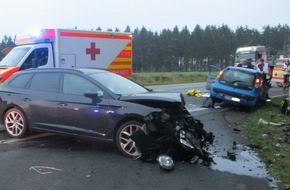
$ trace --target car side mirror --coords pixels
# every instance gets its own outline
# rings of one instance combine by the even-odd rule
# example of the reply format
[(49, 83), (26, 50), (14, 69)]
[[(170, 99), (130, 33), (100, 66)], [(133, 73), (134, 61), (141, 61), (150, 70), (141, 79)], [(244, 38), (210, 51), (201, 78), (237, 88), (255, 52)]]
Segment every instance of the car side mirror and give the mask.
[(84, 96), (88, 98), (95, 99), (99, 97), (98, 94), (99, 93), (93, 92), (86, 92), (85, 91)]
[(84, 95), (86, 97), (92, 99), (92, 103), (93, 105), (98, 103), (102, 100), (99, 98), (103, 96), (103, 92), (101, 91), (97, 92), (85, 92)]

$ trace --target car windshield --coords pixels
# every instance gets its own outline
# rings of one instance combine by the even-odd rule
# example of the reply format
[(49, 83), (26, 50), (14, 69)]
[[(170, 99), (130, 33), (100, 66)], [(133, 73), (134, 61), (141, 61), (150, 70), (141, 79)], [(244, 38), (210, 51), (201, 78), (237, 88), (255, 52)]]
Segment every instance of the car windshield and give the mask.
[(24, 47), (26, 48), (16, 48), (12, 49), (10, 53), (1, 61), (0, 66), (1, 67), (11, 66), (12, 67), (17, 66), (17, 65), (20, 61), (26, 54), (30, 49), (29, 47)]
[(253, 53), (249, 53), (239, 52), (241, 53), (237, 53), (235, 59), (235, 63), (239, 63), (242, 59), (246, 59), (245, 60), (249, 58), (252, 58), (253, 61), (255, 61), (255, 54)]
[(124, 77), (121, 76), (114, 73), (106, 72), (99, 72), (101, 73), (97, 73), (89, 74), (90, 78), (91, 77), (108, 88), (110, 90), (116, 94), (121, 95), (135, 94), (140, 93), (145, 93), (149, 91), (145, 88)]
[(243, 83), (244, 85), (251, 86), (253, 85), (254, 77), (254, 75), (246, 72), (242, 70), (233, 70), (227, 69), (225, 70), (224, 70), (223, 74), (220, 80), (233, 84), (236, 83)]

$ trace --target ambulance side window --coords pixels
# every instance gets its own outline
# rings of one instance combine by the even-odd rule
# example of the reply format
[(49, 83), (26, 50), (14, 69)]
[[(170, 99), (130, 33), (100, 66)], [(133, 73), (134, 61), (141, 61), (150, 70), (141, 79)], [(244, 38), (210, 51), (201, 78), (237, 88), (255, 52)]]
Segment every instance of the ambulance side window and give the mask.
[(40, 66), (46, 65), (47, 64), (48, 56), (48, 48), (40, 48), (33, 50), (31, 53), (24, 62), (20, 69), (21, 70), (23, 70), (31, 68), (36, 68)]
[(48, 60), (48, 48), (40, 48), (39, 51), (40, 49), (39, 54), (40, 52), (39, 58), (40, 56), (39, 65), (37, 66), (42, 66), (47, 64)]

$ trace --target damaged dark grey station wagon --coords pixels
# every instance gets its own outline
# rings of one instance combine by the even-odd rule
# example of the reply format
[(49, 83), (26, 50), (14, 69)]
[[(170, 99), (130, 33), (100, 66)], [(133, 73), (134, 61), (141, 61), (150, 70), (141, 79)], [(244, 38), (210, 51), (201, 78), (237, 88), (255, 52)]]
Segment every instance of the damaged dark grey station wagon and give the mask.
[[(27, 134), (30, 130), (38, 130), (51, 132), (74, 136), (103, 140), (115, 143), (120, 151), (125, 155), (131, 157), (140, 157), (145, 152), (146, 146), (140, 146), (130, 137), (137, 131), (142, 131), (145, 135), (154, 134), (149, 136), (153, 141), (146, 145), (156, 145), (159, 153), (168, 153), (168, 151), (176, 141), (177, 134), (178, 136), (181, 130), (186, 128), (192, 131), (192, 139), (182, 144), (193, 143), (193, 147), (196, 147), (198, 156), (202, 158), (208, 156), (203, 149), (203, 145), (205, 141), (212, 141), (212, 134), (205, 132), (202, 128), (202, 124), (193, 118), (185, 108), (185, 103), (182, 94), (176, 93), (155, 93), (142, 86), (141, 86), (126, 78), (108, 71), (99, 69), (66, 69), (62, 68), (44, 69), (38, 68), (24, 71), (18, 72), (11, 77), (0, 86), (0, 107), (1, 121), (4, 125), (7, 134), (12, 137), (20, 138)], [(170, 139), (170, 148), (163, 139)], [(184, 141), (188, 140), (183, 135)], [(161, 145), (163, 142), (166, 146)], [(143, 151), (139, 148), (143, 147)]]

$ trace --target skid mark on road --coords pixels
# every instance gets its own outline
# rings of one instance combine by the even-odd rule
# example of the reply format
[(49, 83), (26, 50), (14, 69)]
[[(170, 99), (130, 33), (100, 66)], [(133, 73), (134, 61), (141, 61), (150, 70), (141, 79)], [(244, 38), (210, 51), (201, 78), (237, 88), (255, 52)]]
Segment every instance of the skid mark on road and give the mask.
[(44, 137), (53, 136), (56, 134), (48, 133), (42, 133), (40, 134), (32, 135), (25, 138), (17, 139), (8, 139), (2, 140), (1, 139), (0, 144), (8, 144), (17, 142), (29, 140), (34, 139), (40, 138)]

